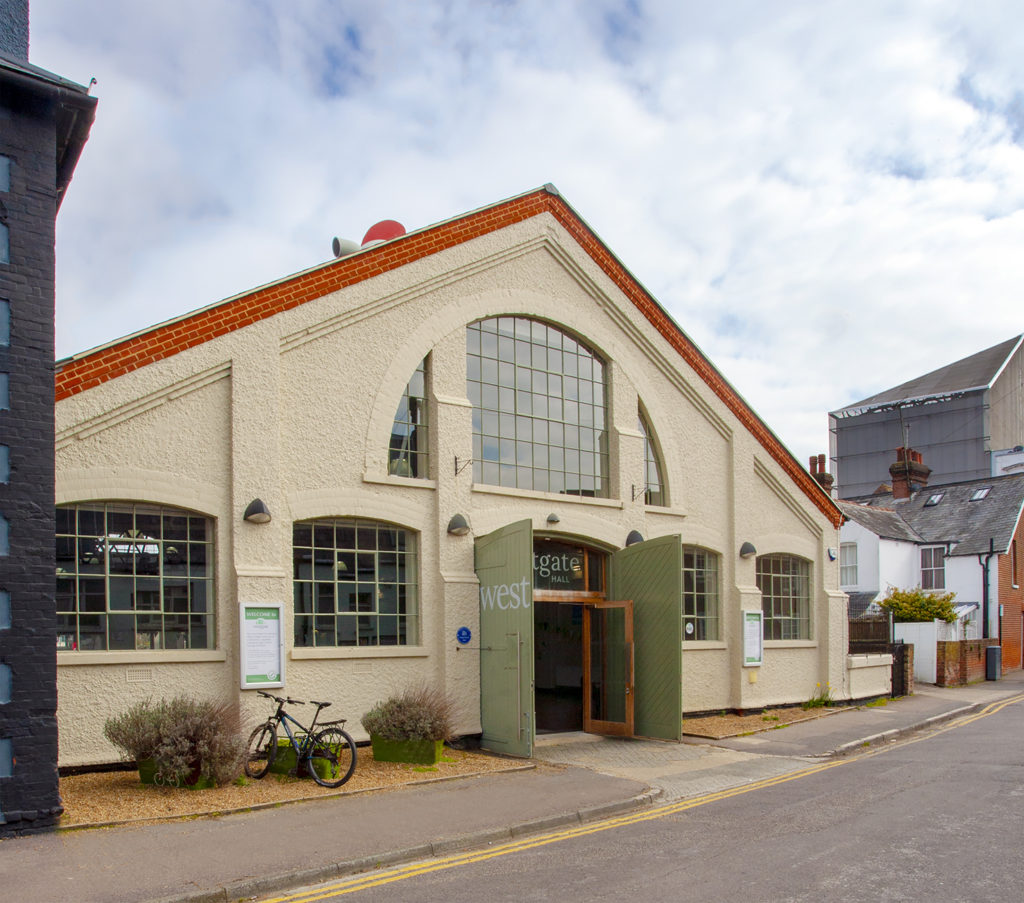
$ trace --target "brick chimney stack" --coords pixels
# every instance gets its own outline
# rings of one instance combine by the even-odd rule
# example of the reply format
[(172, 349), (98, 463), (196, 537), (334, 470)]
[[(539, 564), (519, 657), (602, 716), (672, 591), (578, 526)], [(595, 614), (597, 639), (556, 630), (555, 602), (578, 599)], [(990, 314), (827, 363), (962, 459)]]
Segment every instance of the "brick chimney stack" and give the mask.
[(826, 469), (826, 454), (819, 454), (817, 455), (812, 455), (809, 460), (810, 466), (810, 472), (813, 478), (819, 483), (826, 493), (832, 494), (831, 492), (835, 479)]
[(889, 470), (892, 480), (892, 490), (894, 499), (907, 499), (915, 492), (927, 486), (928, 478), (931, 472), (930, 468), (923, 464), (921, 454), (909, 448), (901, 447), (896, 450), (896, 462), (890, 466)]

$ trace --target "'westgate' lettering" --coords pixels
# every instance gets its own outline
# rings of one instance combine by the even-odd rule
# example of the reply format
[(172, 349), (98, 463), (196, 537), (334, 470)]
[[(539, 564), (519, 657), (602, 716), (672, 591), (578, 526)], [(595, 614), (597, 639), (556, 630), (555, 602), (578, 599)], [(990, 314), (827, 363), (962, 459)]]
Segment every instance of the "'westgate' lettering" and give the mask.
[(480, 600), (481, 610), (492, 610), (496, 608), (503, 610), (511, 610), (530, 607), (531, 597), (529, 592), (530, 580), (524, 577), (521, 581), (510, 584), (502, 584), (491, 586), (480, 586)]

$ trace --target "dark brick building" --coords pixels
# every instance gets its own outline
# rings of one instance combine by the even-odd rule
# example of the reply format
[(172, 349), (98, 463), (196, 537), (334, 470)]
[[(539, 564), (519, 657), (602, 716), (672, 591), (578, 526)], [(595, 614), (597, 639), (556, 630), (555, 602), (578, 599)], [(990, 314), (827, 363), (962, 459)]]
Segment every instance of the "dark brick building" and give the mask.
[(0, 197), (0, 836), (50, 828), (61, 811), (57, 774), (56, 675), (54, 576), (54, 269), (55, 217), (94, 118), (95, 101), (84, 88), (29, 64), (27, 4), (24, 0), (0, 0)]

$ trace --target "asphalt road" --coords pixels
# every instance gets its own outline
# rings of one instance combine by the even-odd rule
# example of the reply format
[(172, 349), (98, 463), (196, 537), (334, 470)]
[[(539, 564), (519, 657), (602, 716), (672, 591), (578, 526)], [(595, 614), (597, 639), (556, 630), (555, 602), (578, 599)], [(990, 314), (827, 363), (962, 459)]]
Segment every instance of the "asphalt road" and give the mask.
[(602, 901), (858, 901), (1000, 901), (1024, 898), (1018, 846), (1024, 833), (1024, 702), (990, 706), (991, 714), (975, 715), (862, 756), (839, 760), (738, 790), (673, 804), (603, 823), (532, 838), (508, 846), (414, 865), (274, 899), (297, 902), (346, 898), (380, 901)]

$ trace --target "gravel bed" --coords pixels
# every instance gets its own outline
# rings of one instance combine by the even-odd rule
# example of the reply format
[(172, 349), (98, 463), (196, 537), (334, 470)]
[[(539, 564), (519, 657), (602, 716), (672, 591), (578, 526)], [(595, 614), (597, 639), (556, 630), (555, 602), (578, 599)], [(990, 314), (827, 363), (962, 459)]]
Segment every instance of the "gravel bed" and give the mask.
[(370, 747), (359, 747), (357, 767), (351, 779), (339, 789), (322, 788), (311, 779), (269, 774), (261, 780), (240, 779), (235, 783), (210, 789), (192, 790), (141, 785), (137, 771), (98, 772), (67, 776), (60, 778), (60, 791), (65, 811), (60, 821), (61, 828), (215, 814), (293, 801), (388, 789), (414, 783), (524, 768), (524, 762), (480, 753), (446, 749), (444, 757), (435, 767), (374, 761)]

